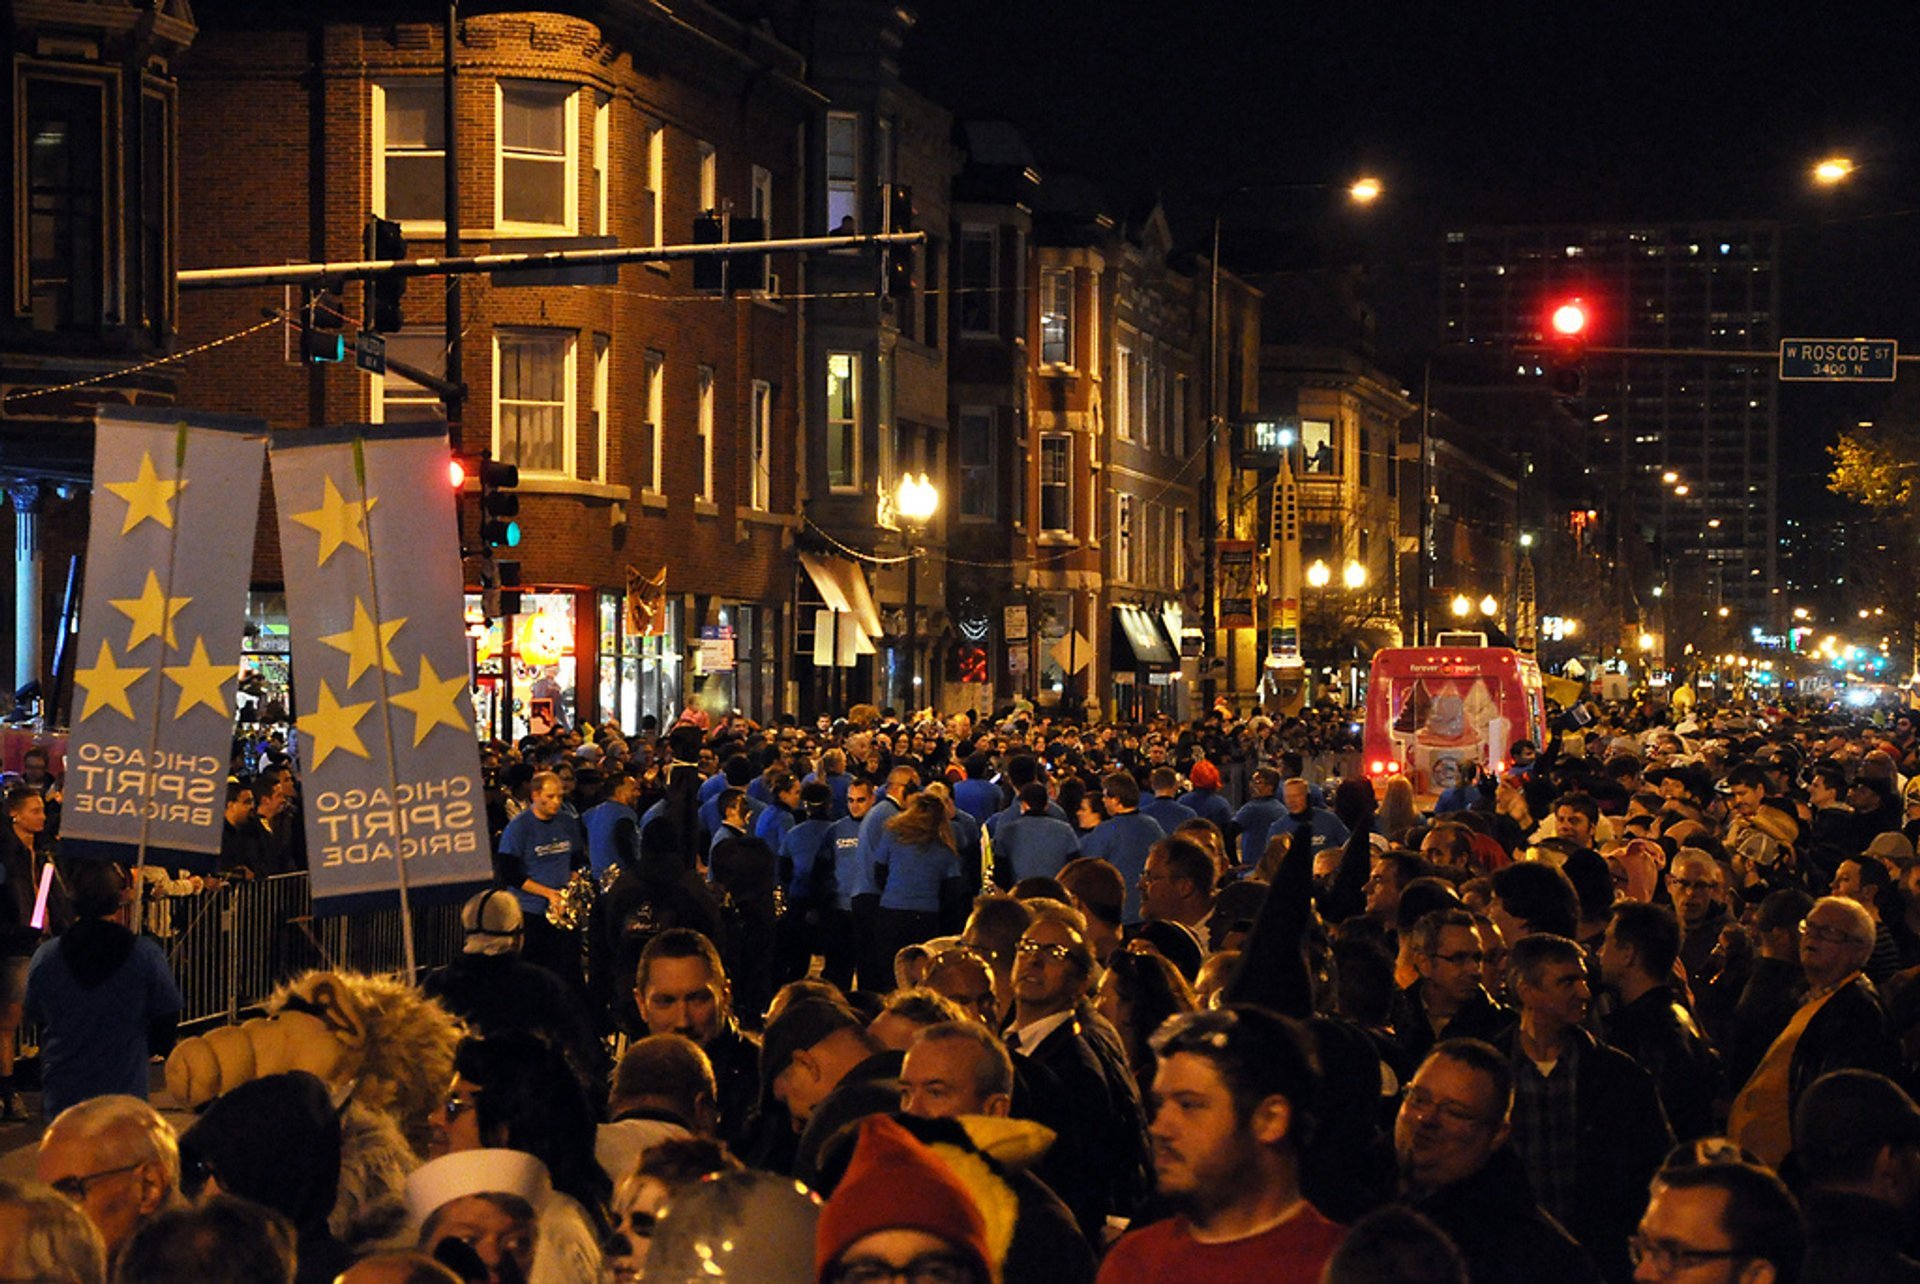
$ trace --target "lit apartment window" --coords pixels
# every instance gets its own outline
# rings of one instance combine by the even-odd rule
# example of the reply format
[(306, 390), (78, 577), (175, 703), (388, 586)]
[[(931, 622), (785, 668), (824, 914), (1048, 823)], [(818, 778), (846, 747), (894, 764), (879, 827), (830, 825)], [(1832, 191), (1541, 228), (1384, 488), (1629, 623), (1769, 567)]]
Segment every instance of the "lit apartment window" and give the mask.
[(578, 227), (577, 184), (578, 94), (572, 87), (551, 82), (504, 80), (497, 83), (496, 106), (497, 141), (495, 219), (498, 226), (514, 230), (533, 229), (571, 233)]
[(826, 431), (825, 437), (827, 477), (830, 486), (837, 489), (855, 489), (859, 486), (858, 448), (860, 401), (859, 376), (859, 354), (852, 352), (829, 352), (827, 359), (825, 399)]
[(711, 503), (714, 499), (714, 373), (711, 367), (699, 366), (697, 373), (698, 392), (697, 413), (697, 429), (700, 457), (700, 482), (697, 494), (699, 500)]
[(524, 475), (568, 477), (572, 475), (574, 359), (575, 337), (572, 332), (551, 330), (496, 330), (494, 348), (495, 419), (493, 452), (496, 458), (517, 464)]
[(1309, 474), (1332, 474), (1338, 472), (1332, 422), (1304, 418), (1301, 422), (1301, 449), (1304, 462), (1303, 471)]
[(991, 408), (962, 408), (958, 416), (959, 515), (964, 520), (993, 520), (997, 517), (994, 418)]
[(712, 144), (702, 141), (698, 145), (698, 191), (699, 209), (703, 211), (716, 210), (718, 206), (717, 184), (717, 155)]
[(649, 350), (644, 357), (646, 406), (641, 447), (641, 464), (644, 493), (658, 495), (663, 493), (662, 479), (663, 457), (662, 445), (664, 418), (664, 354)]
[(439, 80), (419, 80), (374, 86), (375, 155), (373, 209), (382, 216), (425, 230), (423, 226), (444, 224), (444, 95)]
[(1041, 273), (1041, 326), (1040, 359), (1044, 366), (1071, 366), (1072, 360), (1073, 272), (1069, 269), (1047, 269)]
[[(374, 422), (386, 423), (444, 418), (445, 408), (439, 395), (390, 369), (388, 373), (371, 379), (372, 417)], [(446, 346), (444, 330), (409, 329), (385, 336), (387, 355), (405, 365), (438, 376), (444, 376)]]
[(851, 232), (859, 229), (857, 144), (859, 119), (854, 113), (828, 113), (826, 129), (826, 161), (827, 232)]
[(962, 231), (959, 252), (957, 287), (959, 291), (958, 310), (960, 329), (964, 335), (997, 335), (997, 279), (996, 234), (993, 228), (967, 228)]
[(1136, 355), (1124, 345), (1117, 350), (1111, 396), (1111, 415), (1115, 436), (1122, 441), (1131, 441), (1133, 433), (1134, 406), (1132, 396), (1132, 385), (1136, 375)]
[(749, 504), (754, 511), (769, 511), (771, 507), (772, 435), (772, 399), (771, 386), (768, 382), (755, 380), (752, 384), (750, 438), (750, 475)]
[(103, 142), (119, 132), (107, 105), (106, 84), (34, 78), (25, 81), (27, 102), (25, 139), (15, 145), (26, 153), (16, 164), (26, 182), (29, 214), (24, 227), (27, 257), (26, 290), (35, 330), (84, 329), (101, 325), (108, 287), (105, 251), (106, 215), (105, 178), (111, 166), (102, 163)]
[(604, 483), (608, 480), (609, 454), (609, 412), (611, 361), (611, 336), (596, 333), (595, 341), (592, 395), (592, 411), (595, 445), (595, 461), (594, 480)]
[(593, 140), (592, 179), (592, 204), (594, 212), (594, 229), (596, 235), (607, 235), (609, 229), (608, 206), (609, 202), (610, 162), (611, 97), (596, 93)]
[(1072, 531), (1072, 437), (1066, 434), (1046, 434), (1040, 439), (1040, 527), (1046, 533), (1070, 535)]
[(657, 246), (664, 245), (665, 179), (665, 165), (664, 150), (665, 130), (663, 126), (650, 129), (647, 141), (647, 161), (648, 183), (652, 198), (652, 245)]

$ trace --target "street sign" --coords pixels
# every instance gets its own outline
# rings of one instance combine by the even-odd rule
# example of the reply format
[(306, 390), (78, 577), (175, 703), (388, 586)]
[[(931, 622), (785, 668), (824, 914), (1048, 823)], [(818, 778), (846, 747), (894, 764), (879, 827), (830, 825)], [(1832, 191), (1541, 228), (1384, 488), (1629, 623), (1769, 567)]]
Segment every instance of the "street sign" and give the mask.
[(387, 369), (385, 352), (386, 340), (382, 335), (370, 331), (362, 330), (355, 337), (355, 361), (358, 368), (379, 375), (384, 375)]
[(1028, 609), (1024, 604), (1003, 607), (1003, 627), (1004, 639), (1008, 644), (1023, 643), (1028, 640)]
[(1889, 382), (1896, 380), (1897, 341), (1889, 339), (1857, 339), (1785, 339), (1781, 341), (1778, 378), (1782, 381), (1824, 381), (1831, 382), (1864, 381)]

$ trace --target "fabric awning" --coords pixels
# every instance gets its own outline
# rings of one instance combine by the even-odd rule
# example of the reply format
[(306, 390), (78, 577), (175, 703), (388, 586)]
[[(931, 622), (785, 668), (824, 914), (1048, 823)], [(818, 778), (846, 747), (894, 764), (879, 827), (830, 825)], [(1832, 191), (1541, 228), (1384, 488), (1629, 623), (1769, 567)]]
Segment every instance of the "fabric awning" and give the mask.
[(1178, 657), (1161, 628), (1147, 611), (1129, 604), (1120, 604), (1113, 608), (1117, 638), (1131, 654), (1134, 663), (1130, 666), (1119, 663), (1122, 656), (1117, 646), (1115, 667), (1143, 667), (1157, 665), (1177, 665)]
[(850, 559), (802, 551), (798, 557), (828, 609), (849, 615), (868, 638), (878, 638), (883, 631), (878, 610), (861, 569)]

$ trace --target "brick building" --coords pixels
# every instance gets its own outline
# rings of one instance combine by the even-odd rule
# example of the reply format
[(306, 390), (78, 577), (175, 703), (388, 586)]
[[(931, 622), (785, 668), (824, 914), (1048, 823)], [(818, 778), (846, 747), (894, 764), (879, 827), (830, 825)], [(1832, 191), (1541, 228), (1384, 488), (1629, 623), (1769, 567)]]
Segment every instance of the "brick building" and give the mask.
[[(800, 309), (768, 294), (730, 298), (694, 288), (690, 263), (622, 265), (615, 285), (522, 285), (472, 275), (461, 281), (459, 327), (449, 335), (447, 278), (414, 278), (388, 353), (439, 377), (457, 351), (466, 399), (455, 408), (410, 379), (289, 360), (287, 332), (275, 327), (232, 345), (221, 362), (193, 364), (180, 378), (183, 404), (264, 415), (275, 429), (457, 413), (458, 441), (519, 465), (525, 614), (480, 642), (483, 676), (495, 671), (482, 724), (506, 734), (505, 680), (520, 697), (539, 681), (560, 718), (671, 719), (687, 702), (764, 717), (783, 707), (795, 537), (803, 492), (796, 446), (806, 399), (799, 375)], [(443, 172), (450, 143), (456, 160), (460, 250), (469, 254), (576, 245), (688, 243), (696, 213), (714, 209), (764, 218), (773, 237), (799, 233), (807, 200), (797, 143), (820, 109), (793, 50), (705, 5), (635, 6), (597, 0), (550, 4), (538, 13), (464, 15), (457, 24), (454, 134), (443, 130), (443, 6), (330, 4), (303, 21), (280, 9), (216, 0), (198, 6), (203, 33), (182, 82), (183, 267), (358, 258), (369, 214), (399, 220), (416, 257), (447, 248)], [(182, 306), (181, 341), (199, 343), (257, 322), (262, 306), (298, 307), (298, 290), (196, 291)], [(277, 546), (263, 505), (251, 663), (272, 678), (282, 672), (276, 637)], [(665, 635), (634, 637), (620, 607), (630, 568), (648, 576), (666, 569)], [(537, 668), (511, 659), (510, 638), (537, 615), (559, 620), (571, 650)], [(701, 634), (732, 637), (737, 668), (700, 672)], [(361, 288), (348, 284), (342, 298), (349, 334), (362, 316)], [(510, 730), (525, 731), (523, 701)]]

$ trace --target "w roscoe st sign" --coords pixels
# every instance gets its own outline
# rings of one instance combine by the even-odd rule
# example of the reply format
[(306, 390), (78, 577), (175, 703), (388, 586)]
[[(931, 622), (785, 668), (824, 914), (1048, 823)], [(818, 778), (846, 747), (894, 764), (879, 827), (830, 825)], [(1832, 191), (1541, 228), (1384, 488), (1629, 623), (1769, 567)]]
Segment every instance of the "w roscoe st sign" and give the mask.
[(1884, 382), (1895, 380), (1898, 357), (1898, 343), (1890, 339), (1786, 339), (1781, 341), (1778, 378), (1782, 381), (1866, 381)]

